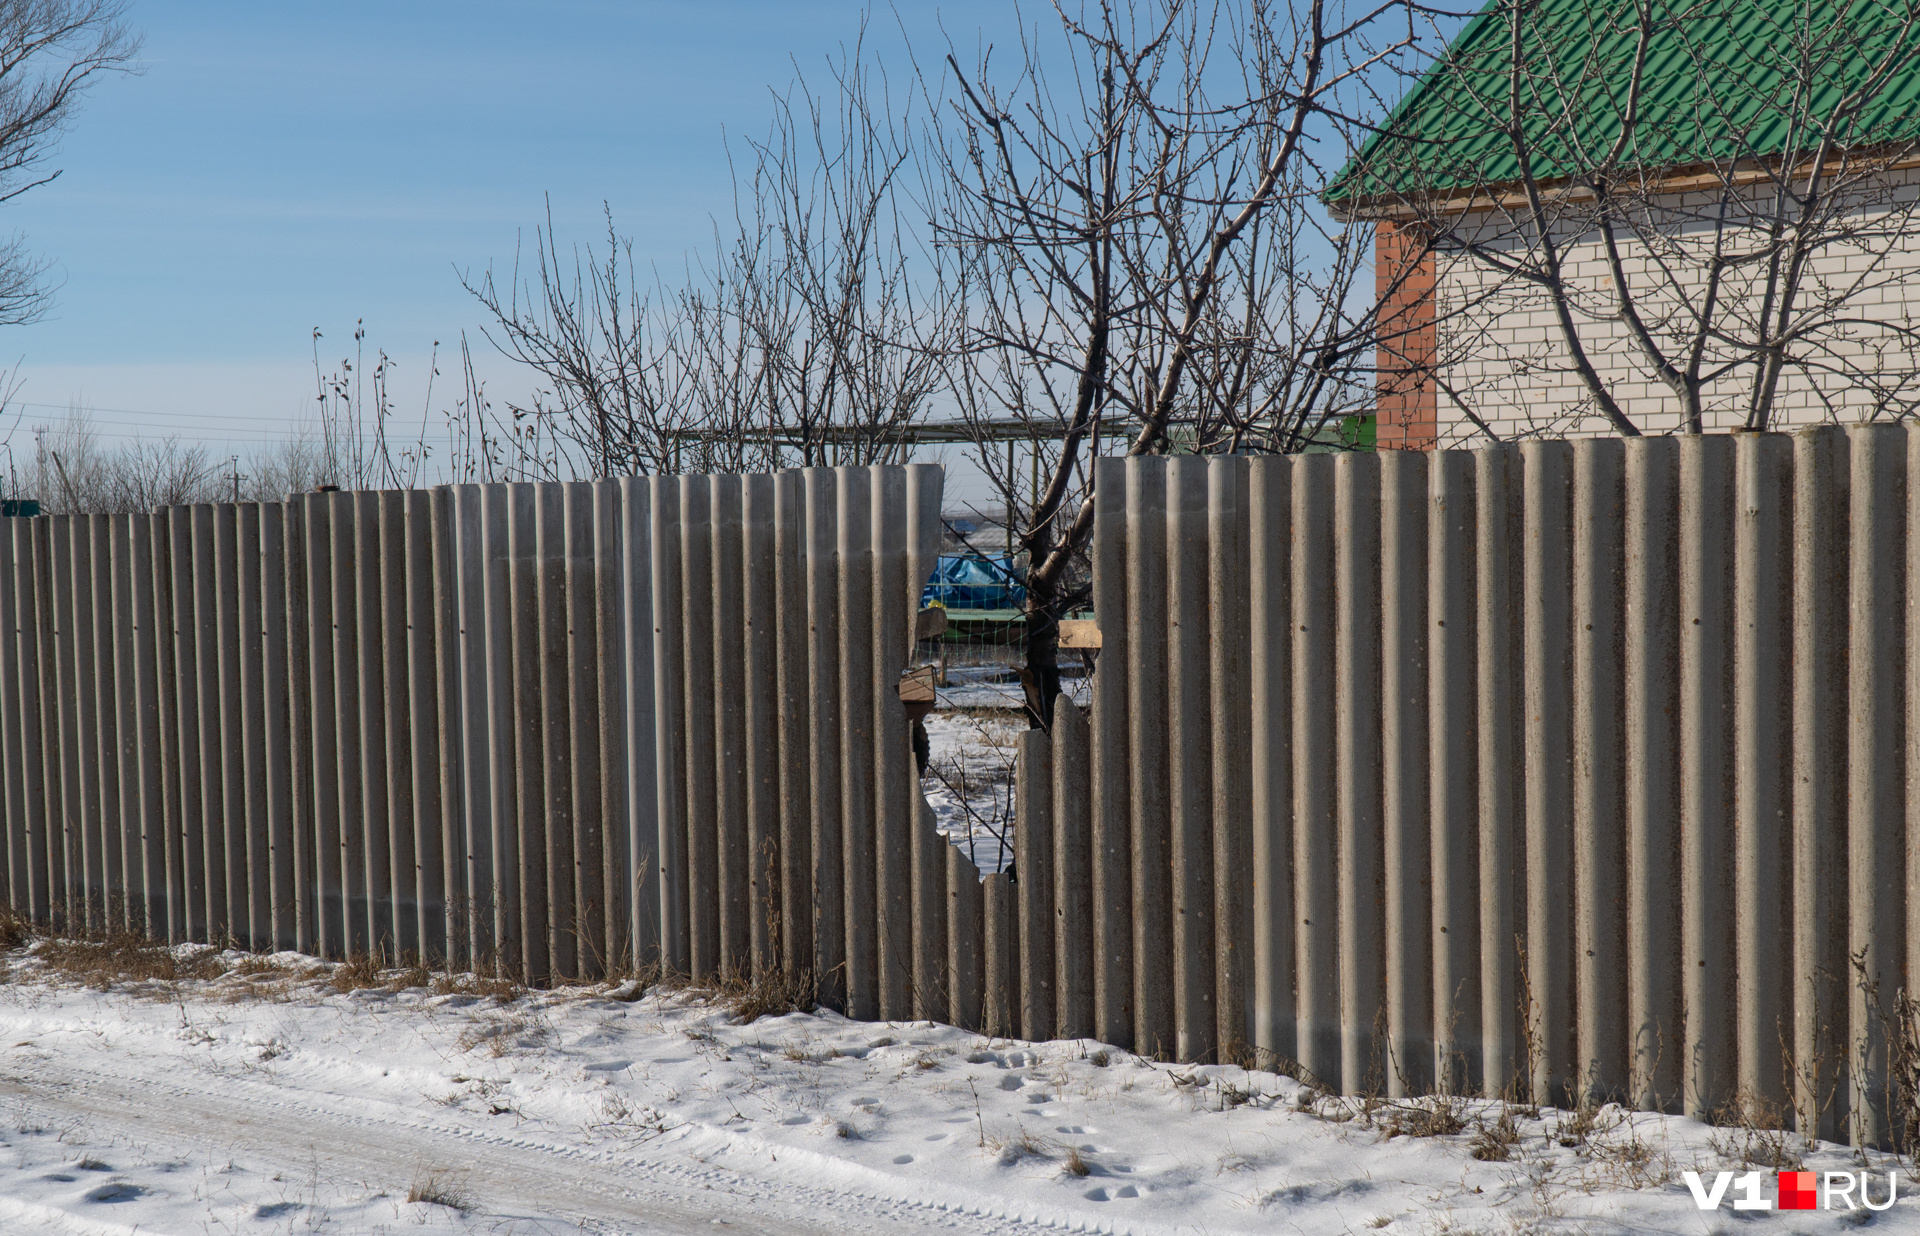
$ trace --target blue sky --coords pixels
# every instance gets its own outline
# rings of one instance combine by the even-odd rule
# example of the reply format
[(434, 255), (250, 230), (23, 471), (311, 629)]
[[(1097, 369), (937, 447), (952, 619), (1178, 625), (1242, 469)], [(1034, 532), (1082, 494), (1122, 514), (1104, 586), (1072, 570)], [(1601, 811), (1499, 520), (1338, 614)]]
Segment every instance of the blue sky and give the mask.
[[(480, 353), (479, 310), (460, 288), (455, 271), (511, 262), (518, 235), (539, 219), (548, 193), (562, 240), (593, 238), (604, 198), (641, 256), (671, 269), (712, 240), (712, 217), (732, 210), (724, 140), (762, 131), (771, 113), (769, 87), (786, 88), (798, 62), (810, 72), (859, 32), (862, 6), (854, 0), (680, 4), (605, 0), (385, 0), (255, 0), (135, 0), (131, 20), (146, 38), (141, 76), (104, 81), (89, 98), (53, 161), (62, 177), (0, 209), (0, 229), (19, 231), (57, 266), (58, 304), (44, 323), (0, 330), (0, 363), (19, 362), (29, 422), (77, 400), (92, 408), (100, 431), (247, 441), (280, 433), (312, 400), (311, 330), (323, 331), (322, 360), (331, 365), (348, 352), (356, 319), (397, 362), (400, 405), (420, 409), (432, 341), (452, 344), (464, 327)], [(903, 19), (918, 38), (938, 38), (941, 23), (971, 45), (980, 16), (905, 4), (872, 19), (882, 45), (895, 43)], [(526, 379), (499, 360), (485, 362), (494, 394), (524, 389)], [(988, 9), (1010, 21), (1011, 4)]]

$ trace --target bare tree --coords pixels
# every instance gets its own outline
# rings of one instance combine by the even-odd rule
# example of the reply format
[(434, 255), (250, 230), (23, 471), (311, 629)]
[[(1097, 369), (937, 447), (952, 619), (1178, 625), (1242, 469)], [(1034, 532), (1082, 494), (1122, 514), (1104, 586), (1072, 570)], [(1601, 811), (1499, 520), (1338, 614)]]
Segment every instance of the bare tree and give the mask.
[[(1357, 163), (1347, 188), (1358, 212), (1422, 232), (1438, 251), (1440, 296), (1454, 298), (1453, 336), (1426, 365), (1462, 410), (1501, 404), (1532, 409), (1531, 432), (1562, 432), (1591, 415), (1620, 435), (1670, 427), (1698, 434), (1712, 422), (1765, 430), (1793, 420), (1912, 415), (1920, 396), (1916, 327), (1904, 293), (1920, 255), (1920, 110), (1910, 86), (1920, 65), (1920, 7), (1911, 0), (1835, 0), (1804, 6), (1759, 6), (1727, 0), (1625, 0), (1617, 4), (1551, 5), (1504, 0), (1481, 15)], [(1514, 349), (1507, 328), (1531, 311), (1553, 323), (1547, 340)]]
[[(125, 0), (0, 0), (0, 204), (56, 179), (61, 171), (46, 168), (60, 134), (71, 122), (83, 95), (103, 73), (132, 71), (140, 42), (124, 24)], [(20, 235), (0, 242), (0, 324), (24, 324), (40, 319), (49, 308), (51, 292), (45, 281), (47, 262), (34, 254)]]
[(538, 476), (694, 471), (739, 471), (790, 464), (870, 463), (905, 456), (900, 429), (921, 415), (944, 382), (939, 361), (948, 320), (937, 301), (941, 280), (913, 269), (928, 252), (902, 214), (896, 180), (912, 158), (906, 126), (875, 67), (858, 44), (829, 67), (833, 90), (816, 94), (803, 82), (775, 101), (775, 119), (738, 179), (735, 218), (715, 239), (713, 256), (675, 283), (657, 275), (644, 280), (607, 210), (602, 245), (564, 251), (550, 215), (508, 275), (463, 276), (463, 283), (493, 318), (486, 336), (503, 354), (532, 368), (543, 382), (533, 400), (491, 416), (485, 435), (498, 467)]
[[(1317, 202), (1327, 152), (1351, 150), (1347, 105), (1365, 98), (1409, 47), (1402, 6), (1309, 2), (1291, 6), (1211, 0), (1110, 1), (1055, 12), (1057, 39), (1030, 31), (1011, 68), (947, 56), (942, 125), (930, 174), (934, 227), (958, 264), (967, 335), (950, 370), (950, 393), (978, 434), (980, 465), (996, 485), (1027, 566), (1026, 693), (1035, 724), (1048, 725), (1058, 685), (1057, 622), (1087, 597), (1084, 557), (1094, 526), (1090, 458), (1100, 435), (1124, 430), (1128, 453), (1298, 451), (1326, 438), (1329, 424), (1370, 408), (1373, 353), (1382, 334), (1363, 233), (1334, 224)], [(1011, 419), (1046, 440), (1027, 475), (991, 443)]]

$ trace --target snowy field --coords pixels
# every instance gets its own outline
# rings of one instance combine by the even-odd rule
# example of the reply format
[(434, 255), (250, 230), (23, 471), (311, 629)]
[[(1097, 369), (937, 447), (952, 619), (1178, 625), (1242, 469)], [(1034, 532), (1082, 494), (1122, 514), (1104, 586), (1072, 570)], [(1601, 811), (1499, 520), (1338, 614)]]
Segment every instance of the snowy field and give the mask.
[[(635, 985), (511, 996), (426, 975), (342, 971), (301, 958), (182, 957), (181, 977), (83, 983), (16, 952), (0, 994), (5, 1064), (0, 1070), (0, 1232), (100, 1236), (210, 1236), (217, 1233), (858, 1233), (877, 1232), (1392, 1233), (1835, 1232), (1851, 1229), (1846, 1213), (1699, 1212), (1678, 1172), (1739, 1168), (1742, 1155), (1776, 1153), (1776, 1140), (1663, 1117), (1600, 1112), (1596, 1119), (1459, 1102), (1369, 1108), (1320, 1096), (1277, 1074), (1154, 1064), (1090, 1042), (1029, 1045), (927, 1024), (856, 1024), (831, 1014), (791, 1013), (743, 1024), (723, 1006), (687, 993), (638, 993)], [(1888, 1213), (1852, 1212), (1879, 1231), (1920, 1231), (1920, 1205), (1903, 1200)], [(1805, 1156), (1808, 1168), (1854, 1169), (1846, 1153), (1828, 1146)]]

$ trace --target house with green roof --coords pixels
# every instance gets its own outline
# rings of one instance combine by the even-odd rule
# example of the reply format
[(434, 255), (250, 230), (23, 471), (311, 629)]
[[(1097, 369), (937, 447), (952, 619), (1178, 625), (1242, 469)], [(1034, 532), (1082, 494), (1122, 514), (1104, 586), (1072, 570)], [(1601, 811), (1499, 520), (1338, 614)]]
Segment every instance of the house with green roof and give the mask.
[(1468, 22), (1337, 176), (1325, 199), (1351, 225), (1373, 227), (1378, 301), (1377, 440), (1381, 446), (1426, 447), (1532, 436), (1767, 428), (1912, 415), (1920, 398), (1920, 0), (1495, 0)]

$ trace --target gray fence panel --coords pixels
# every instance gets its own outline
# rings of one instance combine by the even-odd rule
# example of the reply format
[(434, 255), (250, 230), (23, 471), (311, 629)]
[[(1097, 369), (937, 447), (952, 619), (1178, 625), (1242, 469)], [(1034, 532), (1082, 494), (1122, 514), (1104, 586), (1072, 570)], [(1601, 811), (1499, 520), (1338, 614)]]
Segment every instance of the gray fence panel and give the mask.
[[(1251, 462), (1248, 485), (1250, 755), (1252, 926), (1253, 931), (1251, 1040), (1258, 1063), (1269, 1068), (1296, 1056), (1294, 991), (1295, 927), (1293, 875), (1293, 729), (1291, 573), (1291, 463), (1284, 459), (1258, 459)], [(1099, 760), (1103, 702), (1095, 699), (1096, 767)], [(1099, 786), (1097, 804), (1125, 786)], [(1096, 603), (1099, 607), (1103, 577), (1096, 576)], [(1096, 514), (1111, 517), (1112, 506), (1101, 505)]]
[(1328, 740), (1334, 730), (1335, 681), (1334, 666), (1334, 458), (1320, 455), (1296, 458), (1292, 483), (1293, 735), (1293, 872), (1297, 959), (1295, 967), (1296, 1043), (1299, 1061), (1310, 1076), (1337, 1086), (1342, 1064), (1338, 951), (1338, 886), (1336, 881), (1335, 760), (1328, 757)]
[(1526, 768), (1525, 841), (1526, 925), (1526, 1038), (1532, 1066), (1531, 1093), (1565, 1104), (1573, 1054), (1573, 983), (1571, 869), (1573, 816), (1573, 725), (1571, 693), (1566, 688), (1572, 673), (1572, 450), (1566, 441), (1531, 441), (1521, 446), (1525, 502), (1523, 647), (1524, 735)]
[(1132, 789), (1130, 828), (1133, 942), (1134, 1050), (1152, 1058), (1165, 1058), (1175, 1050), (1175, 1003), (1170, 976), (1160, 972), (1172, 948), (1170, 840), (1171, 816), (1170, 770), (1164, 760), (1146, 755), (1169, 750), (1167, 680), (1169, 670), (1167, 548), (1167, 479), (1164, 459), (1129, 458), (1125, 466), (1126, 519), (1130, 532), (1127, 542), (1126, 678)]
[[(1095, 959), (1096, 953), (1093, 866), (1091, 839), (1090, 727), (1077, 706), (1064, 695), (1056, 698), (1051, 750), (1054, 870), (1052, 890), (1056, 1013), (1054, 1036), (1071, 1039), (1095, 1037)], [(941, 839), (931, 836), (925, 846), (932, 851)]]
[[(835, 468), (838, 561), (842, 847), (847, 1015), (867, 1021), (879, 1016), (875, 840), (874, 685), (869, 676), (876, 634), (873, 628), (874, 562), (871, 517), (872, 473), (863, 467)], [(1001, 971), (1002, 982), (1013, 980), (1012, 971)]]
[(781, 678), (778, 654), (778, 597), (775, 547), (777, 511), (774, 475), (764, 474), (742, 478), (743, 567), (740, 612), (743, 627), (744, 765), (750, 972), (756, 976), (777, 972), (782, 912), (779, 872)]
[(1476, 555), (1481, 570), (1477, 586), (1479, 787), (1480, 829), (1479, 865), (1482, 1064), (1484, 1089), (1500, 1094), (1525, 1083), (1522, 1032), (1522, 974), (1517, 940), (1525, 917), (1516, 911), (1525, 907), (1520, 845), (1524, 840), (1521, 795), (1525, 780), (1519, 657), (1515, 626), (1523, 570), (1514, 535), (1523, 507), (1523, 482), (1517, 450), (1495, 446), (1476, 451)]
[(1888, 672), (1902, 654), (1905, 603), (1906, 431), (1895, 424), (1869, 424), (1851, 428), (1850, 666), (1849, 841), (1850, 1010), (1852, 1139), (1859, 1144), (1877, 1144), (1888, 1135), (1886, 1100), (1893, 1082), (1889, 1021), (1876, 1003), (1900, 986), (1904, 962), (1905, 908), (1889, 873), (1904, 871), (1904, 716), (1901, 675)]
[[(787, 469), (774, 477), (774, 599), (778, 684), (778, 820), (781, 965), (792, 979), (815, 974), (813, 850), (814, 807), (812, 788), (814, 753), (811, 675), (813, 634), (808, 598), (809, 565), (806, 473)], [(944, 865), (941, 872), (944, 905)]]
[(912, 651), (917, 598), (909, 599), (909, 555), (921, 552), (909, 539), (908, 476), (904, 466), (881, 466), (871, 469), (872, 629), (870, 680), (873, 685), (874, 837), (877, 989), (882, 1017), (901, 1020), (912, 1016), (912, 834), (915, 823), (915, 765), (908, 728), (896, 685)]
[(660, 886), (661, 964), (668, 972), (691, 973), (691, 909), (688, 902), (689, 839), (685, 828), (689, 801), (685, 745), (687, 740), (684, 679), (684, 571), (682, 561), (680, 484), (677, 478), (656, 478), (650, 482), (654, 619), (654, 649), (658, 839), (656, 846)]
[(1843, 429), (1826, 425), (1795, 434), (1793, 529), (1792, 828), (1793, 1100), (1799, 1131), (1832, 1141), (1846, 1137), (1849, 1092), (1842, 1082), (1846, 1055), (1842, 1033), (1848, 1011), (1847, 839), (1848, 749), (1848, 699), (1847, 643), (1837, 637), (1849, 619), (1848, 443)]
[(1170, 897), (1173, 1016), (1172, 1051), (1178, 1060), (1210, 1059), (1217, 1046), (1218, 1017), (1215, 986), (1214, 815), (1211, 795), (1213, 771), (1212, 697), (1208, 461), (1195, 455), (1165, 459), (1166, 509), (1166, 654), (1167, 744), (1170, 831), (1166, 857), (1171, 869), (1164, 877)]
[(1693, 437), (1680, 440), (1680, 563), (1681, 967), (1683, 976), (1683, 1111), (1704, 1120), (1731, 1095), (1736, 1073), (1732, 936), (1726, 929), (1733, 907), (1728, 882), (1732, 869), (1733, 630), (1729, 596), (1733, 579), (1734, 476), (1731, 437)]
[(1053, 883), (1055, 833), (1051, 747), (1045, 730), (1027, 729), (1016, 739), (1014, 848), (1015, 866), (1012, 886), (1019, 961), (1016, 998), (1021, 1032), (1031, 1037), (1052, 1037), (1056, 1027)]
[[(52, 695), (54, 727), (45, 740), (58, 753), (59, 809), (57, 842), (71, 876), (58, 891), (63, 920), (99, 929), (105, 925), (109, 867), (99, 803), (97, 733), (94, 723), (92, 627), (97, 614), (107, 611), (106, 605), (95, 606), (91, 592), (90, 539), (86, 517), (81, 517), (79, 538), (75, 537), (72, 517), (55, 515), (48, 520), (47, 538), (55, 563), (73, 562), (73, 571), (54, 570), (50, 579), (53, 659), (45, 665), (57, 686)], [(84, 636), (76, 629), (76, 604), (86, 616)], [(90, 803), (83, 800), (83, 781), (90, 793)], [(84, 655), (84, 669), (76, 663)]]
[(1679, 749), (1679, 628), (1678, 541), (1673, 515), (1678, 510), (1678, 443), (1672, 439), (1648, 439), (1625, 442), (1627, 504), (1625, 553), (1627, 920), (1629, 954), (1638, 960), (1627, 972), (1631, 1099), (1636, 1107), (1659, 1110), (1679, 1101), (1681, 1090), (1682, 1054), (1668, 1046), (1682, 1036), (1678, 837), (1680, 778)]
[[(1735, 796), (1733, 868), (1738, 1069), (1734, 1087), (1761, 1107), (1785, 1112), (1791, 1083), (1781, 1065), (1782, 1045), (1791, 1041), (1791, 985), (1767, 973), (1782, 958), (1791, 957), (1790, 917), (1779, 910), (1790, 902), (1786, 859), (1790, 843), (1791, 767), (1791, 507), (1780, 498), (1791, 492), (1792, 441), (1781, 435), (1746, 435), (1735, 440), (1735, 580), (1732, 593), (1735, 667)], [(1908, 658), (1908, 673), (1920, 666), (1920, 658)], [(1909, 692), (1910, 707), (1920, 692)], [(1920, 448), (1919, 434), (1909, 444)]]
[(715, 844), (719, 935), (719, 970), (724, 975), (746, 975), (751, 966), (746, 705), (743, 591), (744, 558), (742, 477), (734, 476), (708, 477), (711, 527), (711, 580), (704, 622), (712, 657), (712, 675), (707, 689), (712, 700), (713, 726), (710, 740), (699, 753), (707, 763), (714, 786), (712, 829)]
[(1385, 1064), (1387, 1092), (1394, 1097), (1425, 1093), (1432, 1087), (1434, 1042), (1430, 884), (1432, 876), (1430, 811), (1427, 554), (1431, 456), (1421, 452), (1395, 451), (1380, 455), (1381, 512), (1380, 516), (1382, 829), (1387, 1056)]
[(1127, 595), (1127, 463), (1119, 457), (1094, 462), (1096, 535), (1092, 549), (1093, 600), (1096, 614), (1104, 614), (1097, 689), (1091, 711), (1093, 800), (1091, 804), (1094, 962), (1094, 1033), (1104, 1041), (1126, 1046), (1133, 1042), (1133, 927), (1131, 911), (1132, 785), (1129, 750), (1130, 691), (1127, 675), (1130, 657), (1126, 623), (1111, 618), (1130, 613)]
[(707, 980), (719, 974), (723, 965), (721, 868), (718, 850), (718, 788), (715, 778), (713, 746), (716, 734), (714, 621), (714, 544), (710, 478), (686, 477), (680, 479), (680, 543), (681, 547), (683, 692), (687, 857), (686, 883), (690, 929), (689, 972), (694, 979)]
[(1623, 602), (1624, 451), (1619, 440), (1599, 439), (1573, 444), (1573, 576), (1571, 593), (1573, 785), (1572, 830), (1574, 1025), (1576, 1039), (1571, 1080), (1576, 1100), (1593, 1104), (1621, 1101), (1627, 1093), (1624, 889), (1623, 777), (1624, 773)]

